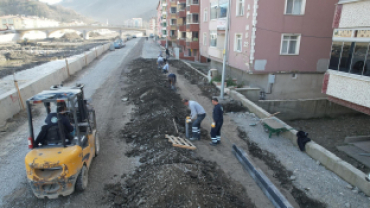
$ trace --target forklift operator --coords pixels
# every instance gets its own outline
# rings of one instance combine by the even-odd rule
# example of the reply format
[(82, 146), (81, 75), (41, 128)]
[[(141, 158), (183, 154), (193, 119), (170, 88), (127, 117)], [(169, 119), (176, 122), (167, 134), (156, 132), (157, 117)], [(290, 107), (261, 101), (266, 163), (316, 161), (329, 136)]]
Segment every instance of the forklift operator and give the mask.
[(66, 103), (64, 102), (58, 102), (57, 107), (57, 113), (51, 113), (50, 112), (45, 120), (47, 126), (51, 126), (58, 125), (58, 119), (57, 114), (58, 112), (60, 114), (60, 118), (66, 134), (65, 137), (71, 141), (74, 135), (74, 128), (71, 124), (69, 119), (67, 115), (65, 115), (67, 111)]

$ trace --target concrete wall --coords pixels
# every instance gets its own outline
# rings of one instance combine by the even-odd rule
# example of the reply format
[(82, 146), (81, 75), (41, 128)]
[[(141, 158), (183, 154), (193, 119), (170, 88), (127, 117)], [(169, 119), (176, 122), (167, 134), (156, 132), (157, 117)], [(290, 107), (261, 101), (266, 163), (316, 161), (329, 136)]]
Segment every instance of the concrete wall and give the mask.
[(339, 25), (340, 28), (357, 27), (369, 27), (370, 25), (370, 13), (369, 15), (370, 7), (370, 1), (360, 1), (351, 3), (345, 4), (343, 4), (343, 7)]
[[(49, 89), (53, 85), (60, 83), (68, 78), (68, 74), (67, 67), (64, 67), (57, 70), (52, 73), (46, 75), (25, 85), (20, 88), (20, 93), (25, 105), (25, 101), (41, 91)], [(16, 90), (12, 90), (8, 92), (0, 95), (0, 126), (4, 126), (7, 119), (11, 118), (22, 110), (19, 104), (20, 99)], [(70, 75), (74, 74), (86, 66), (85, 57), (90, 64), (96, 57), (96, 53), (93, 49), (93, 51), (86, 52), (86, 56), (69, 63), (69, 67)], [(108, 50), (110, 43), (98, 47), (97, 51), (99, 55)]]
[(316, 118), (329, 117), (337, 117), (342, 115), (353, 114), (358, 114), (360, 113), (349, 108), (344, 107), (335, 103), (331, 102), (326, 99), (318, 99), (314, 100), (262, 100), (254, 102), (268, 112), (272, 114), (277, 112), (281, 112), (276, 116), (282, 120), (308, 119)]
[(327, 89), (326, 91), (327, 95), (362, 106), (370, 108), (370, 91), (369, 93), (370, 85), (370, 77), (363, 76), (346, 73), (332, 70), (328, 70), (329, 78), (327, 85)]
[[(271, 100), (280, 99), (278, 100), (303, 99), (312, 99), (325, 98), (327, 95), (321, 93), (322, 83), (323, 78), (325, 74), (295, 74), (295, 76), (292, 74), (275, 74), (275, 82), (272, 86), (270, 94), (266, 94), (266, 99)], [(238, 80), (238, 83), (243, 83), (251, 88), (259, 88), (265, 92), (269, 92), (268, 74), (250, 74), (243, 70), (238, 69), (230, 66), (226, 66), (225, 73), (226, 77), (231, 77)], [(212, 60), (211, 59), (210, 66), (211, 69), (217, 69), (220, 74), (222, 71), (222, 63)]]

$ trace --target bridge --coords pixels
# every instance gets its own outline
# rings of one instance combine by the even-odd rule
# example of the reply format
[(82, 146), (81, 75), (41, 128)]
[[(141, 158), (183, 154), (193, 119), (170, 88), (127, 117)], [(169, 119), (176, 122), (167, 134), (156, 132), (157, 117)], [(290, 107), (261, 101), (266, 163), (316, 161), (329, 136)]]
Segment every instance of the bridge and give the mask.
[(49, 38), (52, 33), (62, 30), (73, 30), (78, 31), (82, 33), (84, 39), (89, 39), (89, 33), (92, 31), (102, 29), (106, 29), (118, 32), (120, 36), (121, 37), (122, 37), (123, 31), (134, 31), (143, 32), (145, 36), (148, 32), (148, 28), (144, 27), (124, 26), (109, 26), (89, 25), (82, 25), (78, 26), (68, 26), (48, 27), (27, 28), (21, 29), (17, 29), (11, 30), (19, 34), (21, 40), (25, 33), (33, 31), (40, 31), (45, 32), (46, 36), (46, 38)]

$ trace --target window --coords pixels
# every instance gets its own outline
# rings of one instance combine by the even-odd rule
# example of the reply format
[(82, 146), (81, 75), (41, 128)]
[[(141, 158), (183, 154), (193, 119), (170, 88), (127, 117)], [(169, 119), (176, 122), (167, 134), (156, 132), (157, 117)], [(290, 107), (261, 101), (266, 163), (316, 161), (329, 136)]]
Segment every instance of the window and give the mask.
[(340, 71), (349, 72), (350, 70), (351, 59), (352, 59), (353, 48), (355, 44), (354, 42), (344, 42), (342, 49), (342, 51), (339, 68)]
[(234, 47), (234, 51), (241, 52), (242, 52), (242, 34), (235, 34), (235, 40)]
[(219, 9), (217, 15), (218, 13), (218, 18), (225, 18), (227, 17), (228, 5), (228, 0), (220, 0), (219, 3)]
[(175, 30), (171, 30), (170, 32), (170, 36), (175, 36)]
[(193, 13), (191, 14), (187, 14), (187, 21), (186, 19), (187, 24), (198, 24), (199, 22), (198, 16), (200, 15)]
[(171, 25), (176, 25), (177, 23), (177, 19), (171, 19)]
[(362, 75), (364, 69), (365, 61), (369, 44), (370, 43), (356, 43), (354, 49), (353, 57), (352, 59), (350, 73), (355, 74)]
[(363, 75), (368, 76), (370, 76), (370, 45), (369, 43), (368, 52), (367, 50), (367, 55), (365, 63)]
[(207, 33), (203, 33), (203, 45), (207, 45)]
[(203, 15), (203, 21), (206, 22), (207, 21), (208, 13), (207, 8), (204, 9), (204, 15), (203, 13), (204, 17)]
[(366, 42), (332, 42), (332, 48), (329, 69), (343, 71), (341, 72), (346, 72), (359, 75), (370, 76), (370, 43)]
[(285, 14), (302, 15), (304, 14), (305, 8), (306, 0), (286, 0)]
[(331, 57), (329, 65), (329, 69), (336, 70), (338, 70), (340, 57), (341, 52), (342, 48), (343, 42), (333, 42), (332, 44)]
[(283, 34), (282, 36), (281, 51), (280, 55), (297, 55), (299, 54), (300, 36), (301, 35), (287, 34)]
[(210, 46), (217, 47), (217, 31), (211, 31), (210, 34)]
[(237, 0), (236, 9), (236, 15), (239, 16), (243, 16), (244, 14), (244, 0)]
[(211, 21), (213, 19), (217, 19), (217, 13), (218, 7), (217, 2), (213, 2), (215, 3), (211, 3), (210, 12), (210, 17)]
[(172, 14), (177, 13), (177, 8), (175, 7), (171, 7), (171, 12)]

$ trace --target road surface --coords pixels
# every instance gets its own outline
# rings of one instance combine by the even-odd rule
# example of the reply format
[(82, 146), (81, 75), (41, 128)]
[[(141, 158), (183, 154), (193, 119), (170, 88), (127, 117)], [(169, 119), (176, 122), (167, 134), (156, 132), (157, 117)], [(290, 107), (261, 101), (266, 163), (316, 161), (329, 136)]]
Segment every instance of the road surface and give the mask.
[[(125, 106), (121, 105), (121, 99), (120, 76), (125, 64), (141, 55), (141, 47), (140, 38), (128, 41), (125, 48), (116, 50), (112, 52), (108, 51), (105, 55), (95, 61), (88, 67), (80, 72), (68, 82), (64, 86), (71, 86), (77, 83), (81, 83), (85, 84), (85, 95), (87, 99), (90, 99), (96, 110), (97, 114), (98, 130), (101, 141), (101, 153), (93, 162), (89, 174), (89, 189), (82, 193), (77, 193), (67, 197), (60, 197), (56, 200), (39, 200), (34, 197), (27, 183), (25, 168), (24, 159), (29, 150), (27, 145), (28, 129), (28, 124), (24, 123), (14, 132), (0, 134), (0, 182), (1, 186), (0, 193), (0, 207), (103, 207), (108, 205), (99, 204), (104, 194), (103, 192), (104, 184), (118, 180), (121, 176), (115, 174), (119, 173), (128, 172), (134, 169), (136, 163), (135, 158), (128, 159), (124, 154), (126, 146), (124, 142), (119, 140), (117, 136), (114, 135), (128, 118), (126, 118), (127, 110), (130, 110), (129, 106)], [(40, 128), (46, 115), (42, 110), (41, 115), (35, 118), (35, 129)]]

